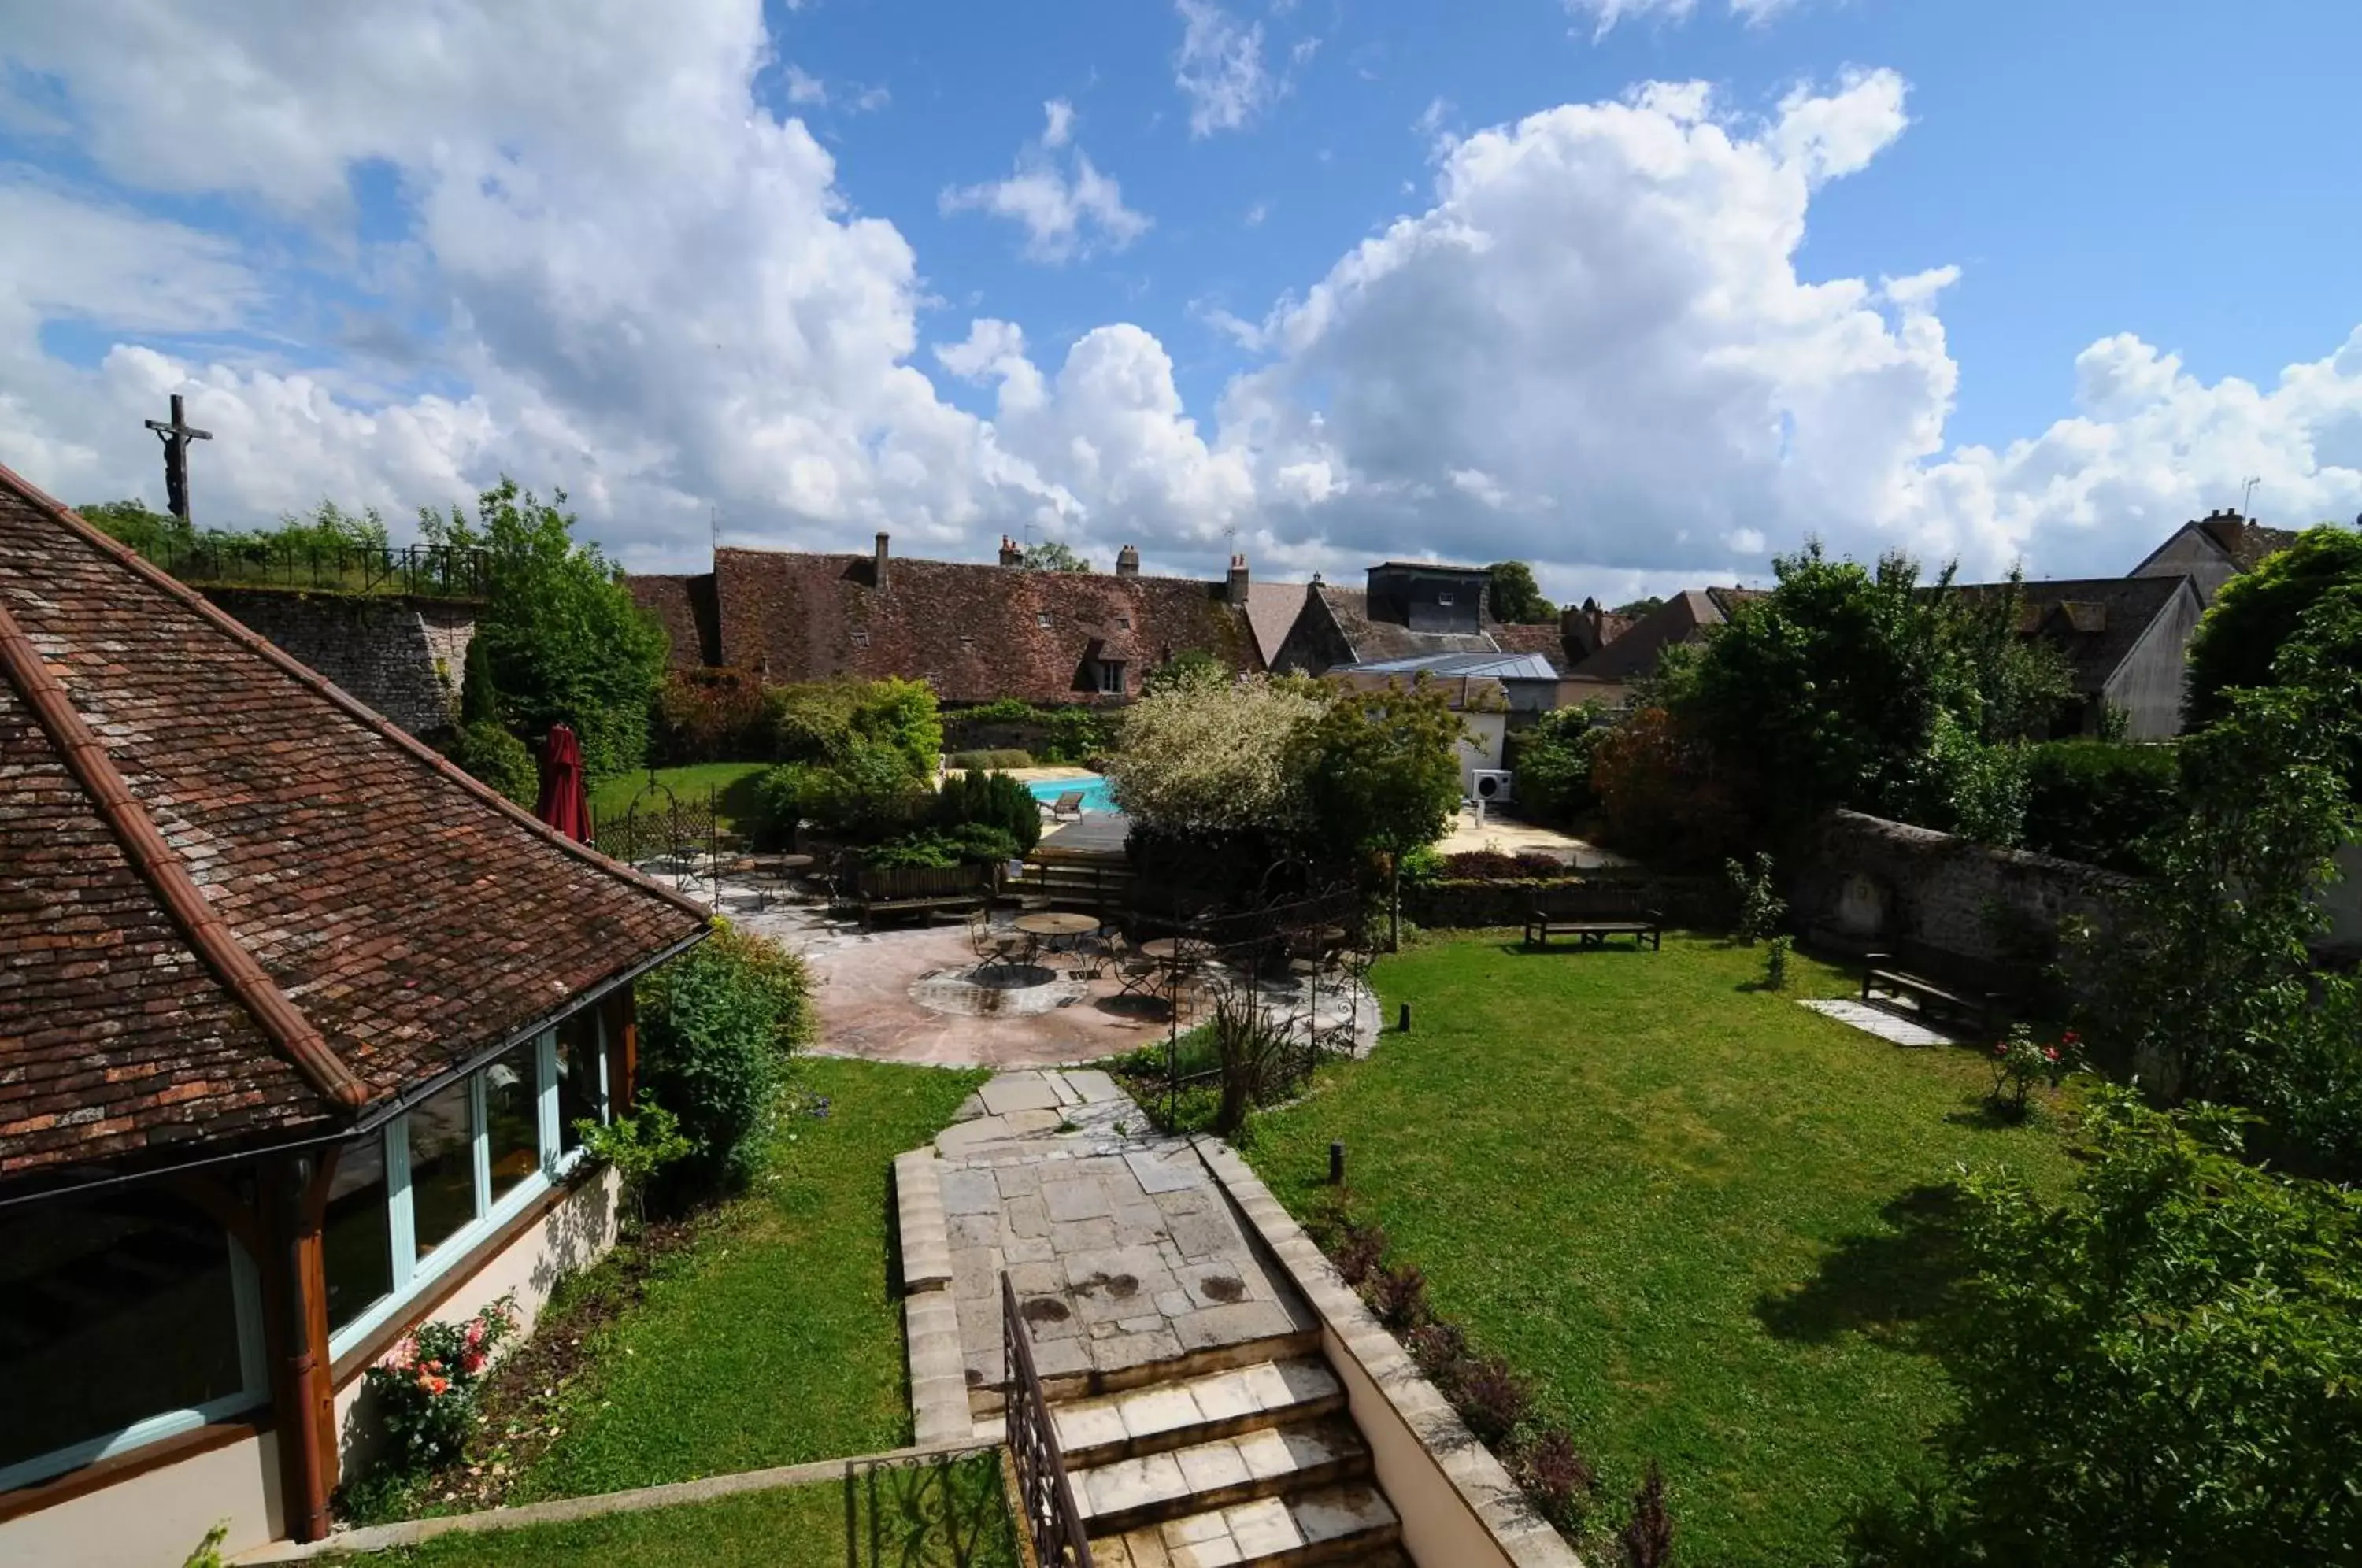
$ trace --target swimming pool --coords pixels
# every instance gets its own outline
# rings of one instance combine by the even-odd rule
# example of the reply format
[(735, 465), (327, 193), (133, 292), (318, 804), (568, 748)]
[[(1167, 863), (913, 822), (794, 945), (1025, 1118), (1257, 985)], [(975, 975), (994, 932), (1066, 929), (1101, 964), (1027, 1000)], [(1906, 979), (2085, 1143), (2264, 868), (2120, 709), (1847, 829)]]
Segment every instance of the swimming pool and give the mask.
[(1084, 777), (1029, 781), (1027, 788), (1036, 800), (1049, 804), (1066, 793), (1079, 791), (1082, 795), (1081, 809), (1087, 812), (1112, 813), (1120, 810), (1113, 798), (1109, 781), (1103, 776), (1088, 775)]

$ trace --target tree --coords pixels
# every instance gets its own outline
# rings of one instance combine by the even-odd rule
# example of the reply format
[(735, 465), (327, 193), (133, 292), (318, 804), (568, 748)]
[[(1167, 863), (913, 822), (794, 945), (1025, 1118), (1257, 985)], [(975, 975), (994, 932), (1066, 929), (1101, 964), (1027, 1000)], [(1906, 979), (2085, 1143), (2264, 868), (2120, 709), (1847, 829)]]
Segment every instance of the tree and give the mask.
[(2027, 1568), (2350, 1562), (2362, 1533), (2362, 1397), (2352, 1371), (2362, 1360), (2362, 1198), (2332, 1185), (2266, 1172), (2244, 1159), (2239, 1117), (2213, 1107), (2161, 1115), (2125, 1090), (2098, 1092), (2083, 1116), (2098, 1153), (2068, 1198), (2051, 1202), (2009, 1174), (1969, 1177), (1964, 1242), (1970, 1271), (1945, 1354), (1961, 1406), (1937, 1440), (1947, 1471), (1914, 1505), (1863, 1520), (1856, 1557), (1863, 1564), (2025, 1564)]
[(1665, 602), (1661, 595), (1645, 595), (1615, 607), (1611, 613), (1637, 620), (1662, 607)]
[(1128, 815), (1156, 832), (1188, 836), (1261, 830), (1292, 833), (1302, 823), (1304, 802), (1297, 736), (1319, 718), (1325, 705), (1318, 687), (1300, 679), (1252, 675), (1235, 680), (1202, 679), (1149, 693), (1124, 713), (1117, 749), (1106, 766), (1116, 800)]
[(1228, 678), (1230, 671), (1209, 652), (1200, 648), (1185, 648), (1148, 673), (1143, 683), (1144, 691), (1152, 693), (1183, 686), (1220, 682)]
[(1607, 709), (1595, 700), (1575, 707), (1560, 709), (1541, 715), (1531, 727), (1514, 737), (1516, 781), (1519, 803), (1543, 820), (1565, 824), (1597, 804), (1591, 777), (1595, 752), (1609, 734)]
[(1059, 541), (1046, 540), (1027, 545), (1023, 549), (1020, 564), (1024, 569), (1082, 573), (1088, 573), (1093, 569), (1089, 562), (1068, 546)]
[(1435, 842), (1448, 828), (1462, 795), (1457, 745), (1466, 730), (1439, 685), (1424, 676), (1407, 686), (1391, 683), (1380, 690), (1342, 691), (1297, 736), (1309, 830), (1314, 843), (1336, 858), (1375, 856), (1383, 862), (1388, 878), (1395, 941), (1398, 941), (1399, 867), (1403, 856)]
[(496, 682), (492, 672), (488, 646), (482, 638), (471, 636), (463, 661), (463, 676), (460, 697), (459, 722), (463, 727), (481, 723), (498, 723), (500, 720), (500, 703)]
[(2169, 1097), (2227, 1099), (2263, 1109), (2282, 1154), (2319, 1168), (2362, 1174), (2362, 1042), (2356, 1042), (2351, 977), (2315, 974), (2309, 947), (2324, 920), (2315, 894), (2361, 823), (2351, 785), (2362, 755), (2362, 582), (2334, 589), (2309, 610), (2272, 666), (2276, 685), (2220, 693), (2222, 717), (2181, 745), (2186, 818), (2147, 848), (2156, 873), (2134, 888), (2118, 930), (2101, 946), (2103, 985), (2092, 1032)]
[(2189, 647), (2184, 711), (2190, 727), (2202, 727), (2224, 716), (2227, 690), (2271, 684), (2274, 660), (2306, 613), (2323, 596), (2338, 587), (2362, 583), (2362, 531), (2324, 525), (2305, 531), (2293, 545), (2224, 584), (2200, 623)]
[(1493, 616), (1498, 621), (1510, 624), (1553, 624), (1558, 618), (1558, 607), (1541, 594), (1530, 566), (1522, 561), (1511, 560), (1493, 564), (1489, 569)]
[(81, 505), (74, 509), (80, 516), (116, 540), (151, 558), (171, 559), (175, 549), (186, 549), (197, 537), (193, 526), (170, 513), (151, 512), (142, 501), (136, 498)]
[(618, 568), (593, 544), (577, 544), (562, 490), (546, 503), (505, 476), (481, 494), (472, 521), (455, 505), (447, 516), (423, 509), (421, 526), (429, 543), (487, 551), (491, 561), (491, 594), (476, 627), (515, 724), (532, 736), (562, 721), (572, 726), (580, 741), (586, 770), (594, 779), (639, 767), (646, 756), (650, 709), (665, 670), (668, 640), (660, 624), (634, 605)]

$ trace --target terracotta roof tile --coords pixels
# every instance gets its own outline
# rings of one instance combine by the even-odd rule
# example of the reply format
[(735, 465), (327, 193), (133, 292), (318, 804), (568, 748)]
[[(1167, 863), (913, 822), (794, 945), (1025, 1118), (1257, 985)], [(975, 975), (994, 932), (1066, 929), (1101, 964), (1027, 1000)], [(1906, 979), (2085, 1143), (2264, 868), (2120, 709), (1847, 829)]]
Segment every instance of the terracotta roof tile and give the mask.
[(0, 681), (0, 1178), (71, 1160), (113, 1159), (192, 1139), (237, 1141), (321, 1124), (337, 1112), (288, 1057), (286, 1043), (166, 903), (157, 872), (134, 866), (121, 820), (67, 766), (58, 731), (35, 710), (43, 671), (99, 744), (94, 749), (214, 916), (374, 1102), (422, 1081), (560, 1011), (568, 999), (630, 970), (704, 928), (699, 911), (533, 823), (186, 590), (135, 562), (11, 472), (0, 468), (0, 606), (39, 662)]
[(1039, 571), (991, 565), (900, 558), (889, 560), (886, 591), (878, 591), (872, 557), (723, 548), (713, 556), (720, 663), (781, 681), (894, 676), (928, 680), (944, 701), (966, 703), (1010, 696), (1037, 702), (1083, 702), (1099, 695), (1087, 665), (1095, 640), (1125, 664), (1125, 695), (1137, 697), (1145, 670), (1187, 649), (1201, 649), (1236, 670), (1263, 668), (1244, 611), (1228, 602), (1223, 582), (1126, 575)]
[(1353, 654), (1352, 663), (1367, 664), (1429, 655), (1489, 653), (1498, 651), (1491, 637), (1482, 634), (1416, 632), (1396, 622), (1372, 618), (1366, 590), (1345, 589), (1321, 584), (1311, 590), (1322, 599)]

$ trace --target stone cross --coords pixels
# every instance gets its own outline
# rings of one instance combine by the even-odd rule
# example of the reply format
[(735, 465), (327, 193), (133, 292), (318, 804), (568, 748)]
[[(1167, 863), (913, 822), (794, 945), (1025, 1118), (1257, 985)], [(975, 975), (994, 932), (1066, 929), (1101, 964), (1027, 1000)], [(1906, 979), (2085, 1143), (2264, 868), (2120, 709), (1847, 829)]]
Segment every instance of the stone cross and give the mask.
[(193, 439), (211, 439), (211, 432), (188, 426), (184, 419), (182, 394), (173, 393), (170, 400), (171, 418), (169, 424), (152, 420), (145, 421), (146, 427), (158, 433), (163, 442), (169, 512), (183, 523), (190, 522), (186, 458), (188, 442)]

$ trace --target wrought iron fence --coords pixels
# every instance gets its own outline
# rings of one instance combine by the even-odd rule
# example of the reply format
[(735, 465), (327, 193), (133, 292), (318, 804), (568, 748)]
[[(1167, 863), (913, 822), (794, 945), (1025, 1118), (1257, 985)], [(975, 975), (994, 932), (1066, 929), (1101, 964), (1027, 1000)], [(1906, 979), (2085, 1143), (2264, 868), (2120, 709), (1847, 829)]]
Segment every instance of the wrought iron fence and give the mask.
[(272, 539), (202, 535), (159, 543), (143, 551), (162, 569), (187, 582), (453, 599), (481, 599), (490, 595), (491, 556), (484, 550), (426, 545), (398, 547), (297, 545)]
[(1042, 1568), (1092, 1568), (1092, 1555), (1064, 1463), (1055, 1430), (1032, 1353), (1030, 1340), (1007, 1274), (1000, 1276), (1004, 1357), (1008, 1386), (1005, 1408), (1005, 1436), (1017, 1473), (1024, 1532)]
[(687, 882), (711, 881), (717, 872), (721, 848), (719, 798), (717, 790), (680, 797), (651, 773), (648, 782), (637, 792), (624, 812), (593, 822), (593, 845), (614, 860)]

